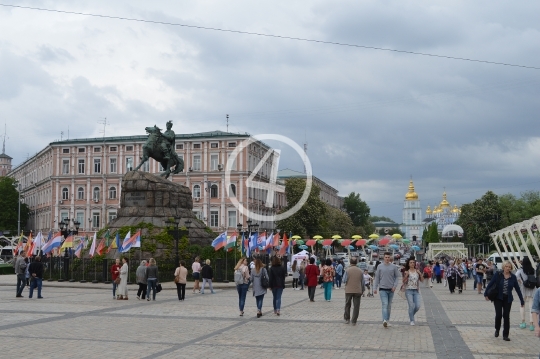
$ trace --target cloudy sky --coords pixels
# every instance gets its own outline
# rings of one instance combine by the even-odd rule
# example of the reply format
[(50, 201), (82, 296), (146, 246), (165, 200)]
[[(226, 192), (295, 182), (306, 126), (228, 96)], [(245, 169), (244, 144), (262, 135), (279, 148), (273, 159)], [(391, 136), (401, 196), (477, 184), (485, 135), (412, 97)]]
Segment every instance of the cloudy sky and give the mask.
[[(532, 69), (284, 39), (193, 28), (0, 6), (0, 123), (8, 125), (6, 151), (17, 165), (61, 136), (75, 138), (102, 136), (102, 118), (108, 118), (107, 135), (142, 135), (144, 126), (174, 121), (177, 134), (225, 129), (225, 114), (230, 114), (230, 132), (275, 133), (290, 137), (300, 145), (306, 142), (314, 173), (345, 195), (355, 190), (368, 202), (374, 215), (387, 215), (400, 223), (404, 197), (411, 175), (423, 206), (438, 204), (445, 187), (451, 204), (469, 203), (491, 189), (498, 194), (537, 190), (540, 186), (540, 47), (539, 2), (477, 1), (261, 1), (61, 1), (26, 1), (0, 0), (1, 4), (25, 6), (310, 39), (536, 67)], [(302, 170), (301, 163), (291, 151), (285, 151), (280, 167)]]

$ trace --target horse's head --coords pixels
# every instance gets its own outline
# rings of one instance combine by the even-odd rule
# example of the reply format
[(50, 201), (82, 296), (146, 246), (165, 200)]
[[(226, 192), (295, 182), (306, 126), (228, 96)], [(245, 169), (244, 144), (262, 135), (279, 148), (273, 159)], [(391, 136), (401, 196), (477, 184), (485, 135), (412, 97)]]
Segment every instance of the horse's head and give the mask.
[(155, 125), (156, 126), (150, 127), (146, 127), (145, 129), (148, 134), (153, 134), (160, 133), (161, 130)]

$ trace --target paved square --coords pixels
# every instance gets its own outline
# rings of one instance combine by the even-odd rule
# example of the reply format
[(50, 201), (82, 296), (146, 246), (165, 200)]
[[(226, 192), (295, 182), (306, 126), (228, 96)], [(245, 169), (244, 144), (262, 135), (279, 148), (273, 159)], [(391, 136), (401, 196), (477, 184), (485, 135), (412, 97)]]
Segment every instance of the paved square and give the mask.
[(355, 327), (343, 324), (344, 290), (333, 290), (331, 303), (322, 300), (322, 290), (318, 289), (315, 303), (310, 303), (307, 297), (307, 290), (297, 291), (288, 288), (284, 291), (280, 318), (273, 315), (271, 292), (265, 296), (263, 317), (257, 320), (254, 297), (248, 292), (244, 318), (238, 315), (238, 297), (233, 283), (221, 284), (214, 294), (192, 294), (189, 283), (185, 302), (178, 302), (172, 283), (165, 283), (164, 288), (155, 301), (137, 301), (134, 286), (130, 286), (130, 301), (113, 301), (110, 289), (105, 284), (44, 282), (43, 300), (29, 299), (26, 287), (22, 299), (15, 299), (15, 276), (0, 276), (0, 358), (34, 357), (37, 349), (40, 358), (102, 358), (106, 357), (123, 358), (237, 358), (242, 357), (275, 358), (323, 357), (342, 358), (469, 358), (484, 359), (507, 358), (539, 358), (540, 342), (529, 330), (519, 329), (519, 304), (515, 301), (512, 310), (511, 343), (493, 337), (494, 306), (471, 290), (458, 294), (450, 294), (445, 287), (436, 284), (433, 289), (422, 289), (422, 308), (417, 316), (416, 326), (409, 326), (406, 301), (396, 295), (393, 302), (390, 328), (384, 329), (381, 323), (380, 298), (362, 297), (359, 322)]

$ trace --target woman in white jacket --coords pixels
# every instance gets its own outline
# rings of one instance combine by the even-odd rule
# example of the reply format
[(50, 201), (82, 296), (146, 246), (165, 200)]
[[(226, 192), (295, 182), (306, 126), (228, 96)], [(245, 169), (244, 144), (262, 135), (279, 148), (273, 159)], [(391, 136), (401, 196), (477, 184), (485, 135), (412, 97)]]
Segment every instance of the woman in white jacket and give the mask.
[(120, 296), (119, 299), (122, 300), (128, 300), (128, 289), (127, 285), (128, 277), (128, 260), (125, 256), (121, 259), (123, 264), (120, 270), (120, 283), (119, 285), (117, 294), (121, 295)]

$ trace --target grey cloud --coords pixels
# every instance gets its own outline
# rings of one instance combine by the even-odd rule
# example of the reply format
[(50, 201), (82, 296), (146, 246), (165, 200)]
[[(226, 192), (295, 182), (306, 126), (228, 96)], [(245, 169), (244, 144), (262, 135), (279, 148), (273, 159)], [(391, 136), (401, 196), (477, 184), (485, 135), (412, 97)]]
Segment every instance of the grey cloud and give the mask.
[(37, 53), (37, 56), (40, 61), (45, 62), (64, 63), (70, 61), (74, 61), (75, 59), (69, 52), (64, 49), (52, 47), (53, 46), (41, 45)]

